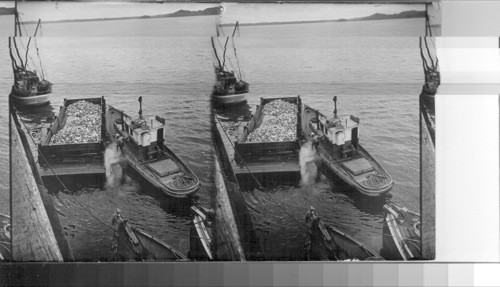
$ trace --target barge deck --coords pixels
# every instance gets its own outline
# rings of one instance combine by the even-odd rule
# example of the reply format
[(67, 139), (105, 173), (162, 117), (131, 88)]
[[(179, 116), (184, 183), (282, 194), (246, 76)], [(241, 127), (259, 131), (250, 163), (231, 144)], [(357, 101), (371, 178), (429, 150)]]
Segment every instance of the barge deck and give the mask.
[(231, 168), (238, 180), (243, 186), (250, 184), (254, 181), (252, 175), (256, 177), (263, 185), (273, 180), (280, 179), (280, 182), (298, 182), (300, 179), (300, 166), (298, 161), (294, 160), (275, 162), (251, 162), (243, 164), (236, 163), (236, 157), (238, 156), (235, 152), (234, 146), (225, 134), (224, 129), (221, 124), (216, 124), (216, 128), (221, 136), (222, 143), (226, 151)]

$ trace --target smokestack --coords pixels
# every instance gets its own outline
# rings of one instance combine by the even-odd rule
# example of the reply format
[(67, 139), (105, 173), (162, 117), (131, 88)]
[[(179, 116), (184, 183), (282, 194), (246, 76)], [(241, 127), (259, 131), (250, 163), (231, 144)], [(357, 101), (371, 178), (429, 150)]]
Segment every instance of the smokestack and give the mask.
[(334, 102), (334, 118), (337, 118), (337, 106), (336, 104), (337, 100), (337, 96), (334, 96), (333, 100)]
[(140, 104), (139, 116), (142, 120), (142, 96), (140, 96), (138, 100)]

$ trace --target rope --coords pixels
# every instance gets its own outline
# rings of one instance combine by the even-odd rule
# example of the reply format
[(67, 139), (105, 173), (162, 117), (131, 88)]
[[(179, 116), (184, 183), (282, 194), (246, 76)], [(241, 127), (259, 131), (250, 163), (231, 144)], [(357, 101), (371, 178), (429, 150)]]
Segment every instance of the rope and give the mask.
[[(52, 168), (38, 148), (37, 149), (38, 153), (40, 154), (47, 165), (56, 178), (63, 187), (68, 193), (82, 208), (99, 222), (116, 233), (118, 230), (115, 229), (104, 222), (97, 217), (92, 214), (92, 212), (87, 209), (70, 191), (64, 184), (53, 169)], [(36, 143), (35, 141), (29, 132), (28, 133), (29, 137), (30, 137), (36, 147)], [(29, 131), (27, 127), (24, 123), (25, 122), (20, 121), (23, 125), (27, 132), (28, 131)], [(184, 235), (182, 233), (178, 232), (173, 232), (169, 230), (168, 232), (171, 233)], [(197, 236), (193, 236), (189, 235), (190, 237), (195, 238), (201, 239), (201, 237)], [(170, 228), (175, 228), (179, 230), (183, 230), (182, 229), (171, 226), (167, 226)], [(120, 239), (124, 240), (123, 238)]]
[[(264, 188), (253, 174), (249, 169), (239, 153), (236, 150), (229, 136), (226, 132), (224, 128), (223, 129), (224, 133), (228, 139), (232, 146), (235, 152), (239, 157), (243, 164), (255, 181), (268, 197), (281, 209), (294, 220), (304, 226), (305, 226), (309, 231), (310, 227), (298, 220), (293, 216), (290, 214), (275, 201), (269, 194), (265, 192), (266, 189)], [(376, 234), (385, 236), (396, 237), (393, 235), (370, 231), (372, 234)], [(420, 241), (418, 240), (403, 237), (402, 239), (409, 241), (412, 241), (420, 243)], [(222, 123), (221, 122), (215, 114), (214, 115), (214, 116), (222, 127)], [(367, 252), (369, 252), (365, 246), (363, 244), (363, 249)]]
[(62, 181), (57, 174), (52, 168), (41, 151), (39, 150), (35, 141), (32, 136), (29, 132), (29, 130), (25, 124), (21, 119), (20, 121), (26, 130), (36, 149), (38, 153), (42, 158), (56, 178), (61, 185), (68, 193), (82, 208), (99, 222), (102, 223), (102, 224), (115, 232), (117, 232), (118, 231), (104, 222), (94, 215), (74, 196)]
[[(12, 256), (12, 255), (11, 251), (9, 247), (3, 244), (0, 244), (0, 246), (6, 249), (8, 253)], [(8, 243), (7, 245), (9, 245)]]
[[(266, 190), (250, 170), (241, 156), (236, 149), (229, 136), (226, 132), (224, 128), (222, 128), (223, 131), (226, 136), (231, 144), (235, 152), (238, 156), (249, 173), (258, 185), (260, 189), (264, 191), (264, 195), (265, 193), (273, 202), (276, 205), (286, 213), (290, 217), (301, 225), (305, 226), (309, 231), (310, 227), (305, 224), (297, 219), (292, 215), (289, 213), (279, 204), (266, 192)], [(222, 127), (222, 124), (216, 115), (214, 113), (214, 116)]]

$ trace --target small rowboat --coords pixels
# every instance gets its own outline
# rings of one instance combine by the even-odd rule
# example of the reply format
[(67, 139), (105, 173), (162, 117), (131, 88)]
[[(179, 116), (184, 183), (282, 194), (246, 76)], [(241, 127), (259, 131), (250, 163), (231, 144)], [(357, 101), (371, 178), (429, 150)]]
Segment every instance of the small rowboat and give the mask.
[(313, 207), (310, 208), (306, 216), (306, 222), (309, 223), (309, 229), (306, 241), (306, 251), (308, 260), (320, 260), (343, 261), (363, 261), (384, 260), (377, 252), (375, 252), (353, 237), (323, 222), (320, 217), (317, 216)]
[(359, 142), (359, 134), (358, 130), (360, 122), (359, 119), (351, 115), (350, 117), (338, 117), (336, 111), (336, 96), (335, 99), (335, 110), (333, 118), (328, 118), (318, 111), (304, 104), (302, 115), (303, 133), (307, 140), (312, 142), (325, 165), (330, 169), (341, 179), (349, 185), (364, 195), (373, 196), (379, 196), (388, 192), (392, 189), (394, 183), (391, 177), (379, 163), (363, 148)]
[(11, 246), (11, 223), (10, 216), (3, 214), (0, 213), (0, 261), (8, 261), (12, 259)]
[(198, 205), (190, 207), (193, 215), (192, 223), (193, 223), (191, 235), (191, 245), (190, 258), (194, 259), (203, 260), (214, 260), (214, 256), (212, 252), (213, 244), (213, 237), (212, 226), (213, 222), (214, 212), (198, 204)]
[(393, 260), (410, 260), (419, 259), (421, 256), (421, 251), (420, 246), (421, 242), (420, 227), (420, 214), (411, 211), (404, 207), (402, 208), (391, 203), (384, 205), (384, 210), (386, 211), (384, 233), (388, 232), (387, 236), (384, 236), (383, 244), (387, 254), (386, 257)]
[(160, 117), (150, 118), (142, 117), (142, 106), (138, 118), (133, 119), (122, 111), (116, 109), (110, 106), (106, 116), (106, 121), (107, 131), (111, 139), (121, 151), (130, 166), (141, 176), (157, 188), (163, 191), (167, 195), (178, 198), (183, 198), (193, 194), (199, 190), (200, 183), (197, 177), (169, 148), (164, 145), (164, 140), (166, 133), (166, 120)]
[(170, 245), (155, 237), (145, 232), (140, 229), (130, 225), (129, 222), (121, 217), (120, 210), (117, 210), (112, 220), (113, 224), (118, 224), (118, 229), (114, 235), (114, 242), (113, 247), (117, 261), (189, 261), (187, 257), (179, 251), (174, 248)]

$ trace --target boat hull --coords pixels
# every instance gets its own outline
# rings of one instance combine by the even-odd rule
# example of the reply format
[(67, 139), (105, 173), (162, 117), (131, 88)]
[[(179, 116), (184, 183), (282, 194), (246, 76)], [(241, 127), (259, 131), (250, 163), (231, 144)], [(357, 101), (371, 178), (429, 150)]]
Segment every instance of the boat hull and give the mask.
[(234, 105), (243, 104), (247, 102), (246, 94), (244, 93), (238, 93), (240, 94), (222, 95), (215, 95), (213, 96), (216, 103), (216, 104), (226, 106)]
[[(126, 143), (122, 151), (122, 154), (125, 158), (129, 166), (137, 172), (143, 178), (157, 188), (163, 191), (166, 195), (177, 198), (185, 198), (195, 193), (199, 190), (200, 184), (199, 180), (197, 177), (168, 147), (164, 146), (163, 154), (159, 161), (171, 159), (177, 166), (180, 172), (174, 175), (183, 174), (189, 176), (192, 180), (189, 186), (181, 188), (173, 188), (164, 182), (164, 178), (158, 176), (148, 168), (146, 163), (138, 159), (136, 154), (134, 153), (135, 147), (133, 143)], [(118, 139), (111, 135), (121, 134), (125, 134), (114, 126), (115, 120), (120, 119), (121, 111), (117, 110), (110, 106), (106, 114), (106, 125), (107, 131), (110, 136), (110, 140), (118, 146)]]
[[(375, 197), (383, 195), (389, 192), (393, 188), (394, 183), (391, 177), (375, 159), (359, 144), (356, 153), (357, 158), (362, 158), (366, 160), (374, 170), (360, 175), (354, 175), (343, 166), (344, 161), (333, 158), (326, 146), (325, 140), (319, 143), (318, 147), (318, 151), (323, 163), (344, 182), (359, 192), (365, 195)], [(316, 116), (316, 110), (304, 105), (302, 125), (303, 125), (303, 134), (308, 141), (312, 141), (311, 133), (316, 134), (315, 131), (311, 126), (310, 119)], [(368, 176), (380, 176), (381, 180), (381, 183), (374, 187), (367, 186), (369, 181)]]
[(45, 94), (25, 97), (18, 96), (14, 94), (11, 94), (11, 97), (14, 103), (21, 106), (38, 106), (48, 104), (50, 101), (49, 97), (49, 93)]
[(12, 259), (11, 246), (11, 226), (10, 224), (11, 220), (9, 216), (8, 215), (0, 214), (0, 261), (8, 261)]
[[(421, 258), (420, 243), (420, 237), (414, 231), (415, 227), (410, 223), (414, 222), (414, 219), (420, 221), (420, 215), (409, 211), (404, 211), (399, 207), (392, 204), (387, 204), (383, 206), (386, 212), (385, 221), (383, 229), (384, 236), (383, 241), (384, 255), (387, 259), (396, 260), (413, 260)], [(398, 219), (405, 215), (405, 219), (402, 224)], [(405, 213), (404, 214), (397, 216), (397, 214)]]
[[(384, 260), (379, 254), (362, 243), (353, 237), (325, 223), (321, 222), (321, 219), (318, 219), (312, 223), (309, 235), (310, 241), (310, 246), (308, 254), (309, 260), (347, 261), (363, 261)], [(328, 234), (329, 238), (324, 236), (325, 231)]]
[(116, 260), (121, 261), (188, 261), (187, 257), (177, 250), (168, 244), (136, 227), (130, 226), (127, 222), (119, 223), (118, 229), (114, 236), (116, 247)]
[(213, 239), (208, 217), (208, 212), (207, 214), (206, 209), (200, 206), (194, 206), (191, 208), (193, 215), (191, 231), (191, 244), (190, 257), (199, 260), (213, 260), (214, 258), (212, 250), (212, 245)]

